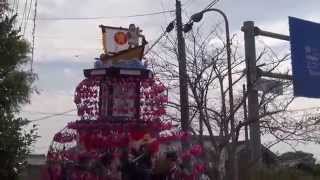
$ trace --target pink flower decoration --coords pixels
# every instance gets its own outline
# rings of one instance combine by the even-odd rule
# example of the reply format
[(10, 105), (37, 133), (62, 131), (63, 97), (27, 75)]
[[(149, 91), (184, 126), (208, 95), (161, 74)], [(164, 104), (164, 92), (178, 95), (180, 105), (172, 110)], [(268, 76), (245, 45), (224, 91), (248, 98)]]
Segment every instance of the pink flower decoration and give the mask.
[(194, 156), (199, 156), (203, 153), (203, 149), (201, 145), (197, 145), (193, 146), (190, 150), (190, 153)]

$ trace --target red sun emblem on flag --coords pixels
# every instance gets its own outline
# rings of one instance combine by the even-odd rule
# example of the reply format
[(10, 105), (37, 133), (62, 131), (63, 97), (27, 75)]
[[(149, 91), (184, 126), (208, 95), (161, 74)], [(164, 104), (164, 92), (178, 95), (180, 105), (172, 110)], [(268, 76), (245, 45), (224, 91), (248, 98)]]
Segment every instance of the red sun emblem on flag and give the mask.
[(115, 42), (120, 45), (123, 45), (127, 43), (128, 39), (127, 35), (123, 32), (117, 32), (114, 37)]

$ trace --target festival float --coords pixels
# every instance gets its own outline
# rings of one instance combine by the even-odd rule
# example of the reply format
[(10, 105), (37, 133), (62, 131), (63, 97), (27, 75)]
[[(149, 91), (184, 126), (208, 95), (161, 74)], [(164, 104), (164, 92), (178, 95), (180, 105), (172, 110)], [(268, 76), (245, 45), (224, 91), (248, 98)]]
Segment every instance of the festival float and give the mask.
[[(126, 28), (111, 27), (101, 25), (104, 52), (94, 64), (94, 69), (84, 69), (84, 80), (76, 87), (74, 99), (78, 112), (79, 119), (70, 123), (62, 130), (55, 134), (47, 155), (47, 164), (45, 180), (151, 180), (184, 179), (196, 180), (204, 170), (204, 166), (196, 159), (203, 153), (200, 145), (193, 145), (190, 149), (182, 151), (180, 142), (189, 138), (188, 134), (180, 131), (171, 121), (164, 120), (165, 106), (168, 100), (166, 87), (143, 62), (144, 53), (147, 42), (140, 29), (133, 24)], [(192, 172), (185, 173), (182, 160), (191, 160)]]

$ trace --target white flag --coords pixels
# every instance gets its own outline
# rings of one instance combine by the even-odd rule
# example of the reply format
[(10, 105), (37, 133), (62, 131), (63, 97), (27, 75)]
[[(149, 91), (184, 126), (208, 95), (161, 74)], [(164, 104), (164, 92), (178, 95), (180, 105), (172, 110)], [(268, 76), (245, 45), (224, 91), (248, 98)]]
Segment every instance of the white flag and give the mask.
[(129, 48), (128, 41), (128, 29), (123, 28), (119, 28), (106, 26), (101, 26), (102, 29), (103, 43), (104, 50), (106, 54), (112, 54), (117, 53), (120, 51), (121, 51), (125, 50)]

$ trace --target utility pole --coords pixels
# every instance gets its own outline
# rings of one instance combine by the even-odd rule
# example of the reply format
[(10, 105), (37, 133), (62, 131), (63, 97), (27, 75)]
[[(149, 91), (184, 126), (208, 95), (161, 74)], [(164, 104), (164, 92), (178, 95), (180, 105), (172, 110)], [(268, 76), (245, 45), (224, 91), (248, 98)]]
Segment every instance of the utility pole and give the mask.
[(182, 129), (185, 133), (189, 131), (189, 111), (188, 92), (188, 79), (186, 67), (186, 59), (185, 44), (185, 40), (183, 36), (183, 33), (182, 28), (183, 30), (181, 11), (181, 2), (178, 0), (176, 0), (176, 18), (177, 28), (178, 52), (179, 72), (180, 91), (180, 95), (181, 115), (181, 123)]
[(262, 164), (262, 151), (260, 125), (259, 118), (258, 120), (259, 112), (259, 107), (258, 90), (255, 89), (255, 84), (260, 77), (268, 77), (278, 79), (289, 80), (293, 79), (292, 75), (283, 74), (263, 71), (256, 66), (256, 57), (255, 36), (262, 36), (281, 40), (290, 41), (290, 37), (286, 35), (265, 31), (262, 30), (254, 26), (254, 21), (245, 21), (242, 30), (244, 32), (245, 48), (245, 53), (247, 74), (248, 94), (248, 120), (250, 123), (250, 141), (251, 157), (251, 161), (259, 168)]
[[(181, 2), (178, 0), (176, 0), (176, 22), (177, 26), (176, 31), (177, 29), (178, 50), (179, 75), (180, 91), (180, 103), (181, 109), (180, 107), (181, 115), (181, 123), (182, 131), (186, 133), (190, 130), (189, 127), (189, 112), (188, 91), (188, 77), (186, 67), (186, 57), (185, 44), (185, 40), (183, 36), (183, 26), (181, 12)], [(187, 174), (191, 173), (191, 165), (190, 161), (186, 160), (183, 164)], [(188, 149), (190, 145), (188, 141), (182, 141), (182, 147), (183, 151)]]
[(260, 123), (258, 117), (259, 113), (258, 108), (259, 110), (258, 92), (254, 86), (258, 79), (258, 75), (257, 71), (256, 62), (255, 32), (254, 21), (245, 21), (242, 30), (244, 32), (245, 48), (245, 55), (247, 72), (248, 96), (248, 121), (252, 123), (250, 123), (250, 137), (251, 161), (255, 163), (256, 167), (260, 168), (261, 164), (261, 144), (260, 127)]

